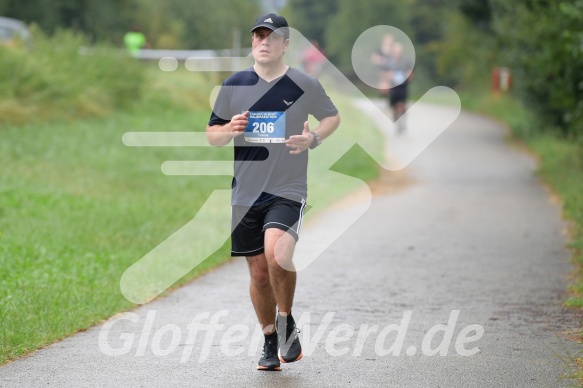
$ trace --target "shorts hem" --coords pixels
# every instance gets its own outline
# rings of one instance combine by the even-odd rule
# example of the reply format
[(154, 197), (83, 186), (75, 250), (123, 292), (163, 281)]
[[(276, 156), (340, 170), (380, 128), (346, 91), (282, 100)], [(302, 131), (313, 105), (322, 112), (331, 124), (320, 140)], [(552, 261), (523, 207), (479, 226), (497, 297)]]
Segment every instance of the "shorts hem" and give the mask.
[(239, 252), (231, 251), (231, 256), (234, 257), (243, 257), (254, 256), (264, 253), (264, 247), (262, 247), (254, 250), (243, 252)]
[(296, 242), (299, 240), (299, 236), (297, 232), (291, 227), (287, 225), (281, 223), (273, 222), (269, 222), (264, 225), (263, 230), (264, 231), (269, 228), (274, 228), (282, 230), (285, 232), (287, 232), (294, 238)]

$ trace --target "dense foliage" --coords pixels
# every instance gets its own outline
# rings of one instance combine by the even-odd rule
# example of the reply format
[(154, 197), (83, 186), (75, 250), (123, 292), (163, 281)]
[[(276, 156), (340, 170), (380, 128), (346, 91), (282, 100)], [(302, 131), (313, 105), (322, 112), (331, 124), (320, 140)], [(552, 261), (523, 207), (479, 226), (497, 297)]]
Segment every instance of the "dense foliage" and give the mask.
[(582, 137), (583, 133), (583, 1), (579, 0), (556, 1), (534, 0), (523, 0), (510, 3), (499, 0), (492, 0), (491, 4), (493, 15), (492, 27), (503, 48), (501, 56), (514, 69), (518, 90), (522, 99), (539, 115), (548, 128), (568, 137)]
[(0, 15), (19, 19), (29, 23), (35, 23), (50, 34), (59, 29), (71, 29), (90, 37), (94, 41), (105, 41), (121, 46), (123, 35), (132, 28), (138, 28), (145, 33), (152, 48), (206, 49), (224, 49), (232, 46), (233, 34), (239, 31), (246, 32), (252, 22), (260, 11), (258, 0), (214, 0), (210, 2), (203, 0), (168, 0), (164, 1), (150, 0), (32, 0), (23, 1), (16, 0), (0, 0)]
[[(417, 57), (416, 68), (416, 84), (425, 79), (435, 84), (466, 88), (487, 88), (492, 67), (507, 66), (512, 70), (514, 92), (532, 111), (538, 113), (541, 128), (570, 138), (580, 136), (583, 126), (583, 0), (518, 0), (514, 1), (494, 0), (403, 0), (399, 2), (368, 0), (364, 3), (347, 0), (289, 0), (282, 12), (299, 31), (310, 39), (317, 39), (334, 63), (346, 73), (352, 72), (350, 55), (353, 43), (362, 32), (375, 25), (392, 25), (405, 31), (415, 43)], [(107, 41), (121, 47), (122, 35), (136, 24), (145, 32), (152, 48), (215, 49), (231, 47), (235, 38), (246, 44), (248, 28), (261, 9), (259, 0), (215, 0), (211, 2), (200, 0), (116, 0), (31, 0), (24, 2), (17, 0), (0, 0), (0, 14), (35, 23), (50, 34), (64, 27), (81, 32), (93, 41)]]
[(145, 78), (143, 66), (118, 50), (100, 45), (94, 47), (83, 56), (79, 48), (87, 44), (84, 36), (67, 31), (58, 31), (49, 38), (33, 27), (31, 47), (23, 46), (9, 47), (0, 45), (0, 124), (25, 124), (32, 121), (40, 121), (48, 119), (73, 119), (107, 115), (122, 108), (128, 107), (141, 98)]
[[(431, 83), (463, 88), (488, 88), (493, 67), (506, 66), (512, 70), (514, 94), (539, 117), (539, 130), (550, 131), (569, 138), (581, 138), (583, 133), (583, 0), (518, 0), (509, 2), (504, 0), (405, 0), (398, 2), (370, 0), (365, 3), (340, 0), (336, 2), (307, 2), (303, 0), (289, 0), (286, 10), (302, 32), (308, 37), (320, 39), (327, 53), (343, 71), (350, 72), (350, 52), (355, 39), (369, 27), (383, 24), (395, 26), (406, 32), (414, 42), (417, 56), (416, 71), (431, 79)], [(312, 15), (319, 20), (315, 28)], [(326, 26), (325, 33), (320, 30)]]

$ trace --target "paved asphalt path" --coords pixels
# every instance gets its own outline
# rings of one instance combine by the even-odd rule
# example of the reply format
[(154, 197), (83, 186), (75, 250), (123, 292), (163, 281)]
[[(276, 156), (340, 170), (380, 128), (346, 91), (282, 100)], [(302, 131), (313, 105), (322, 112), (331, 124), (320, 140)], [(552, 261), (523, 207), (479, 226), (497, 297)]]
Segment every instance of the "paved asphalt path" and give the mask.
[[(387, 193), (375, 196), (369, 210), (348, 231), (307, 268), (299, 272), (294, 313), (302, 331), (305, 357), (297, 363), (282, 365), (282, 372), (256, 372), (262, 337), (256, 335), (255, 317), (248, 296), (248, 277), (245, 261), (235, 260), (166, 296), (124, 315), (41, 350), (0, 368), (0, 387), (89, 386), (123, 386), (150, 387), (214, 386), (303, 387), (309, 386), (450, 387), (565, 387), (569, 381), (559, 379), (565, 370), (562, 358), (578, 350), (566, 337), (577, 321), (572, 313), (561, 308), (570, 266), (559, 210), (536, 177), (534, 159), (506, 144), (504, 129), (491, 120), (473, 114), (464, 114), (403, 172), (385, 174), (386, 181), (396, 186)], [(303, 227), (304, 250), (321, 234), (331, 230), (337, 217), (350, 217), (351, 203), (337, 206)], [(425, 114), (409, 118), (409, 132), (397, 137), (392, 128), (383, 128), (392, 148), (413, 140), (417, 123), (435, 120), (444, 109), (426, 105)], [(358, 204), (359, 196), (353, 197), (352, 204)], [(194, 340), (188, 334), (198, 333)]]

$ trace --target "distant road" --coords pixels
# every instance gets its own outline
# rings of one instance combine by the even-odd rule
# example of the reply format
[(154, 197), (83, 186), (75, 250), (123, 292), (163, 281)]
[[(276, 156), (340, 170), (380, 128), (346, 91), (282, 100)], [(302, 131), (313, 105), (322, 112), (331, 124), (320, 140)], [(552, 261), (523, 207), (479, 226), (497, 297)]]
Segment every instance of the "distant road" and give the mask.
[(251, 47), (238, 50), (229, 49), (217, 50), (169, 50), (147, 49), (140, 50), (137, 54), (133, 55), (137, 58), (142, 59), (157, 60), (163, 58), (171, 57), (180, 60), (185, 60), (191, 58), (206, 58), (229, 57), (245, 57), (251, 53)]

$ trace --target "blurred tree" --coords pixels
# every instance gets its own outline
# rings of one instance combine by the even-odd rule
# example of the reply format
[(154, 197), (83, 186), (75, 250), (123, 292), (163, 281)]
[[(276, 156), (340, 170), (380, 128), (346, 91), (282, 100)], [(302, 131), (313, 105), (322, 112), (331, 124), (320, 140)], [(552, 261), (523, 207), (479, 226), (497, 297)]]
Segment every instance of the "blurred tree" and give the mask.
[(388, 25), (396, 27), (402, 30), (411, 37), (411, 31), (409, 23), (409, 15), (406, 1), (398, 2), (388, 2), (385, 0), (369, 0), (365, 6), (359, 2), (351, 0), (338, 0), (338, 11), (329, 21), (325, 36), (326, 50), (336, 65), (343, 71), (348, 74), (353, 73), (351, 59), (352, 48), (355, 41), (363, 32), (372, 27), (379, 25)]
[(521, 0), (510, 3), (500, 0), (492, 0), (493, 10), (493, 28), (503, 43), (503, 57), (511, 65), (515, 78), (515, 84), (521, 97), (543, 120), (543, 127), (547, 129), (556, 129), (565, 136), (583, 136), (583, 0), (561, 0), (557, 1), (537, 0)]
[[(503, 0), (459, 0), (456, 11), (447, 11), (444, 20), (442, 37), (425, 45), (435, 54), (436, 74), (440, 80), (456, 86), (469, 86), (487, 82), (492, 66), (509, 66), (513, 74), (515, 94), (540, 118), (540, 128), (554, 131), (568, 137), (583, 137), (583, 0), (517, 0), (510, 2)], [(429, 36), (414, 23), (413, 28), (418, 38)], [(413, 21), (422, 6), (412, 8)]]
[(488, 0), (459, 0), (459, 9), (464, 16), (468, 19), (474, 28), (478, 28), (484, 31), (491, 31), (492, 11), (490, 3)]
[(453, 87), (488, 87), (492, 68), (496, 63), (499, 48), (497, 36), (492, 33), (484, 33), (482, 29), (475, 28), (474, 23), (466, 18), (460, 11), (451, 11), (444, 16), (444, 24), (443, 35), (440, 40), (430, 42), (427, 46), (429, 53), (434, 61), (435, 81)]
[(200, 0), (167, 0), (161, 5), (159, 1), (149, 0), (153, 5), (164, 9), (163, 20), (157, 24), (161, 29), (157, 34), (174, 34), (180, 36), (179, 40), (183, 48), (192, 49), (220, 49), (232, 47), (234, 31), (248, 32), (252, 26), (255, 19), (260, 12), (258, 2), (254, 0), (240, 0), (235, 2), (226, 0), (215, 0), (211, 2)]
[(0, 15), (21, 20), (28, 23), (34, 22), (41, 26), (45, 30), (52, 32), (56, 27), (61, 24), (61, 17), (59, 13), (59, 4), (54, 1), (51, 7), (51, 1), (47, 0), (32, 0), (25, 2), (27, 3), (17, 0), (0, 0)]
[(196, 49), (219, 49), (232, 47), (234, 31), (247, 32), (260, 12), (259, 0), (214, 0), (210, 2), (202, 0), (168, 0), (163, 2), (156, 0), (28, 0), (24, 2), (20, 0), (0, 0), (0, 14), (22, 20), (29, 23), (37, 23), (42, 29), (50, 34), (60, 28), (69, 28), (82, 32), (94, 40), (107, 41), (121, 45), (123, 35), (134, 25), (139, 25), (154, 47), (164, 47)]
[(451, 76), (442, 74), (437, 68), (438, 56), (441, 47), (440, 43), (444, 38), (450, 16), (457, 8), (455, 4), (447, 0), (408, 0), (407, 4), (410, 14), (410, 24), (412, 32), (411, 38), (415, 45), (416, 55), (416, 73), (423, 72), (432, 84), (436, 82), (443, 85), (451, 85), (453, 82)]
[(133, 20), (133, 16), (138, 6), (138, 0), (119, 0), (115, 1), (85, 0), (29, 0), (25, 2), (17, 0), (1, 0), (0, 5), (0, 11), (2, 15), (22, 20), (28, 23), (36, 23), (46, 32), (53, 33), (60, 28), (69, 28), (85, 34), (94, 40), (100, 40), (119, 41)]
[(326, 40), (325, 36), (329, 21), (336, 13), (338, 9), (338, 0), (322, 0), (318, 1), (306, 0), (288, 0), (286, 7), (281, 12), (287, 19), (291, 27), (296, 29), (309, 40), (317, 40), (322, 48), (326, 49)]

